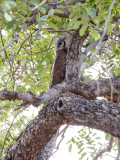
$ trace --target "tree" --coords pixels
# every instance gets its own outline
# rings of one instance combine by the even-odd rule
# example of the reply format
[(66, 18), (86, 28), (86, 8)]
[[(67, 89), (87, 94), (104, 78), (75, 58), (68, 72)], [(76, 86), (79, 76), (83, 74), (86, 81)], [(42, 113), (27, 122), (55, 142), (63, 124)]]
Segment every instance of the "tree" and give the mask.
[[(108, 147), (107, 148), (99, 151), (93, 147), (93, 154), (88, 159), (92, 157), (96, 160), (105, 152), (111, 150), (112, 144), (117, 145), (117, 139), (113, 141), (113, 136), (118, 138), (118, 154), (116, 159), (119, 159), (120, 155), (120, 147), (119, 143), (120, 133), (120, 111), (119, 107), (120, 95), (120, 43), (119, 39), (120, 31), (119, 32), (120, 24), (119, 25), (120, 17), (120, 7), (119, 0), (106, 0), (69, 0), (65, 1), (61, 0), (46, 0), (24, 1), (2, 0), (0, 6), (0, 23), (1, 21), (0, 32), (1, 37), (0, 50), (1, 54), (0, 63), (0, 74), (1, 78), (0, 83), (1, 116), (0, 120), (1, 134), (0, 138), (1, 154), (1, 159), (4, 158), (8, 160), (33, 160), (37, 159), (42, 160), (47, 160), (50, 156), (53, 149), (60, 126), (64, 124), (86, 126), (100, 130), (106, 133), (111, 135)], [(50, 67), (55, 54), (54, 47), (55, 38), (61, 35), (65, 36), (68, 49), (66, 71), (66, 77), (63, 82), (54, 86), (50, 89), (48, 89), (48, 85), (50, 77)], [(101, 66), (97, 79), (92, 78), (90, 73), (86, 73), (86, 70), (95, 66)], [(31, 105), (41, 109), (36, 117), (24, 114), (25, 111), (29, 109)], [(81, 156), (81, 160), (87, 153), (82, 153), (84, 147), (80, 148)], [(72, 139), (71, 142), (78, 144), (77, 140)], [(102, 99), (98, 101), (97, 97), (102, 97)], [(83, 131), (84, 138), (88, 138)], [(40, 105), (44, 104), (43, 109)]]

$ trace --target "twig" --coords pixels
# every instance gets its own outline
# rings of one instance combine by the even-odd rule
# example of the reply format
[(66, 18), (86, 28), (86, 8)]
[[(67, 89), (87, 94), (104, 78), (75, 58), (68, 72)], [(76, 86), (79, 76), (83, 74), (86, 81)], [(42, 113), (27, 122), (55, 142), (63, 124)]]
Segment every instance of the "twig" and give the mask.
[(103, 33), (104, 29), (98, 27), (92, 23), (88, 20), (88, 23), (96, 30), (102, 33)]
[[(1, 40), (3, 48), (4, 46), (4, 45), (2, 33), (2, 28), (0, 31), (1, 35)], [(6, 60), (7, 58), (8, 60), (8, 57), (5, 49), (4, 51)]]
[(117, 160), (119, 160), (120, 158), (120, 139), (118, 139), (118, 153), (116, 159)]
[(33, 8), (32, 11), (36, 10), (38, 8), (46, 2), (48, 0), (43, 0), (40, 4)]
[[(13, 77), (12, 67), (11, 63), (11, 59), (9, 61), (9, 58), (8, 58), (6, 50), (4, 49), (4, 50), (6, 61), (8, 61), (8, 62), (10, 66), (10, 70)], [(4, 44), (2, 34), (2, 29), (1, 31), (1, 39), (3, 47), (3, 49), (5, 47)], [(14, 42), (13, 41), (12, 46), (11, 57), (12, 57), (13, 50), (13, 46)]]
[(106, 152), (110, 152), (112, 148), (113, 141), (114, 137), (112, 136), (111, 135), (108, 146), (107, 147), (107, 148), (100, 150), (93, 159), (94, 160), (98, 160), (98, 159), (102, 154)]
[(111, 88), (111, 102), (113, 102), (113, 85), (111, 77), (112, 77), (112, 76), (108, 70), (107, 63), (107, 55), (105, 53), (105, 66), (106, 74), (107, 72), (109, 76), (109, 80)]
[[(45, 29), (49, 32), (66, 32), (70, 33), (70, 31), (75, 31), (75, 29), (71, 28), (67, 30), (63, 29), (63, 30), (56, 31), (58, 30), (54, 30), (51, 28), (43, 28), (41, 29)], [(40, 29), (36, 28), (34, 28), (32, 29), (38, 31)]]
[[(69, 125), (66, 125), (60, 133), (58, 133), (57, 137), (61, 135), (61, 138), (56, 148), (56, 150), (52, 153), (52, 155), (55, 154), (59, 150), (59, 147), (64, 138), (65, 133), (68, 127), (69, 127)], [(62, 134), (62, 135), (61, 134)]]
[(80, 56), (79, 67), (81, 71), (81, 67), (84, 60), (88, 52), (93, 48), (98, 45), (98, 44), (100, 40), (100, 39), (96, 41), (87, 46), (84, 52), (83, 51)]
[(9, 43), (7, 45), (0, 49), (0, 52), (4, 51), (6, 49), (10, 46), (16, 41), (18, 40), (18, 35), (16, 35), (14, 39)]
[(100, 47), (102, 40), (103, 42), (103, 39), (106, 33), (107, 27), (110, 17), (111, 13), (115, 0), (113, 0), (111, 4), (110, 8), (107, 19), (105, 25), (103, 33), (98, 44), (98, 46), (95, 51), (92, 55), (92, 59), (94, 56), (95, 58), (97, 54), (101, 46)]
[[(85, 51), (81, 53), (79, 64), (79, 67), (81, 71), (82, 71), (87, 68), (91, 66), (98, 61), (100, 60), (97, 58), (96, 59), (93, 57), (91, 57), (91, 62), (93, 63), (87, 64), (89, 63), (84, 63), (82, 66), (82, 64), (88, 52), (93, 48), (97, 46), (100, 40), (101, 39), (98, 40), (94, 42), (89, 45), (88, 46), (85, 50)], [(103, 49), (105, 45), (105, 43), (104, 42), (101, 43), (102, 47)], [(100, 49), (99, 52), (100, 54)]]
[(4, 147), (6, 139), (10, 131), (12, 125), (14, 121), (19, 114), (19, 113), (23, 111), (22, 109), (21, 111), (16, 114), (11, 123), (8, 129), (4, 139), (4, 143), (3, 143), (1, 151), (0, 156), (2, 156), (2, 154)]
[(23, 45), (32, 35), (33, 34), (35, 34), (33, 33), (37, 31), (33, 31), (22, 43), (17, 52), (16, 55), (19, 53)]

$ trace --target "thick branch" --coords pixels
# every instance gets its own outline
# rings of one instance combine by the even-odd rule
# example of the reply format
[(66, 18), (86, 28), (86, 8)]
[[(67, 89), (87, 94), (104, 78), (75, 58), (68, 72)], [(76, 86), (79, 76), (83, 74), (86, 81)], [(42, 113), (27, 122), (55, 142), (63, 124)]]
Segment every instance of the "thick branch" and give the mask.
[(17, 160), (15, 159), (24, 160), (28, 160), (33, 158), (37, 153), (44, 148), (47, 143), (55, 134), (60, 126), (64, 124), (77, 125), (82, 125), (97, 129), (103, 131), (112, 135), (116, 137), (120, 138), (120, 115), (119, 117), (120, 109), (120, 105), (118, 104), (113, 103), (105, 101), (96, 100), (94, 101), (90, 101), (78, 95), (70, 93), (64, 93), (66, 94), (59, 95), (56, 99), (52, 101), (48, 104), (41, 110), (36, 118), (32, 121), (30, 123), (27, 127), (20, 135), (12, 145), (8, 148), (7, 153), (6, 160)]
[[(6, 91), (7, 90), (0, 91), (0, 100), (22, 100), (34, 105), (34, 106), (38, 106), (43, 103), (48, 102), (53, 99), (58, 95), (63, 92), (67, 92), (67, 91), (80, 95), (84, 96), (89, 99), (94, 99), (97, 97), (107, 97), (110, 101), (111, 93), (111, 89), (110, 80), (109, 78), (106, 78), (95, 81), (91, 81), (87, 84), (82, 83), (78, 81), (72, 81), (74, 82), (68, 81), (69, 82), (64, 82), (55, 86), (47, 91), (43, 93), (39, 96), (36, 95), (31, 93), (32, 92), (25, 92), (27, 93), (22, 92)], [(120, 76), (118, 76), (111, 79), (112, 80), (113, 88), (113, 102), (119, 102), (120, 100)]]
[(68, 52), (67, 54), (67, 58), (66, 73), (66, 78), (67, 82), (69, 80), (75, 80), (79, 79), (80, 70), (79, 63), (80, 60), (79, 49), (83, 44), (83, 43), (86, 38), (88, 34), (88, 31), (86, 31), (85, 35), (81, 36), (79, 34), (79, 28), (77, 31), (76, 29), (72, 36), (68, 47), (70, 49), (66, 52)]

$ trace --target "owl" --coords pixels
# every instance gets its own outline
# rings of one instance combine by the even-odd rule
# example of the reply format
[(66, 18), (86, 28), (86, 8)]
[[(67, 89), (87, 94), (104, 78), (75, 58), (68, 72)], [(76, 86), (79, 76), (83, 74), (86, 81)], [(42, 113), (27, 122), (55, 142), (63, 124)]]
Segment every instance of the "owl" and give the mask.
[(66, 63), (67, 49), (65, 39), (65, 37), (62, 37), (58, 38), (55, 44), (56, 57), (55, 58), (52, 64), (51, 69), (51, 76), (49, 86), (49, 88), (51, 88), (55, 85), (59, 84), (60, 83), (65, 79), (66, 69)]

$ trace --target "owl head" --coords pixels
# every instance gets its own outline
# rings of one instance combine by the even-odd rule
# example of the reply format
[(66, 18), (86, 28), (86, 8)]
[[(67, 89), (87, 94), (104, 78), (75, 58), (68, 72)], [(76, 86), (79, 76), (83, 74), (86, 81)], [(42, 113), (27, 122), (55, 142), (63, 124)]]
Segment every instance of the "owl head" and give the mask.
[(61, 50), (66, 50), (67, 49), (66, 46), (65, 37), (62, 37), (58, 38), (55, 44), (55, 49), (56, 51)]

